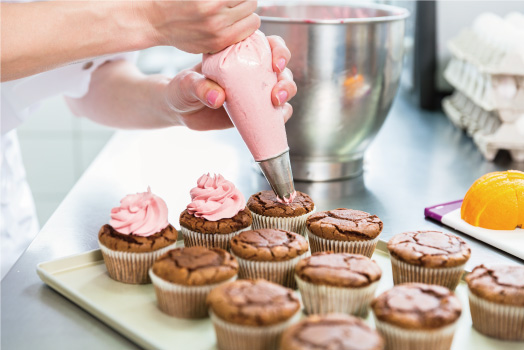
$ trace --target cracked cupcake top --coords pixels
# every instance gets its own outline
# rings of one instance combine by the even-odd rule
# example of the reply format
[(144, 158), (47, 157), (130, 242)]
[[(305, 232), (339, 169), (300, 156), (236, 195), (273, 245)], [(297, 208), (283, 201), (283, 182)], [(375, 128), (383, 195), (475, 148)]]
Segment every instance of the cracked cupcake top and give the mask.
[(372, 215), (366, 212), (350, 209), (341, 208), (333, 210), (315, 213), (309, 216), (306, 223), (308, 230), (315, 235), (329, 240), (346, 241), (355, 241), (370, 240), (376, 238), (381, 232), (383, 227), (383, 223), (376, 215)]
[(276, 229), (260, 229), (242, 232), (231, 239), (231, 250), (237, 257), (253, 261), (281, 261), (290, 260), (307, 252), (308, 248), (308, 244), (305, 238), (298, 234), (292, 232)]
[(256, 280), (239, 280), (223, 284), (213, 289), (207, 297), (207, 303), (215, 315), (221, 319), (236, 324), (254, 326), (264, 326), (271, 325), (287, 321), (297, 313), (300, 309), (300, 302), (295, 292), (290, 289), (262, 279)]
[(524, 306), (524, 266), (502, 265), (497, 265), (490, 267), (481, 265), (474, 268), (472, 272), (466, 276), (466, 281), (471, 292), (477, 296), (496, 303), (519, 306)]
[(208, 285), (222, 282), (231, 278), (237, 274), (238, 270), (238, 264), (235, 258), (223, 249), (217, 248), (208, 248), (198, 246), (194, 247), (178, 248), (169, 251), (158, 258), (153, 265), (152, 269), (155, 275), (169, 282), (189, 286), (195, 286)]
[(391, 238), (387, 246), (391, 255), (396, 258), (409, 264), (433, 268), (444, 267), (454, 267), (462, 265), (470, 258), (471, 251), (467, 243), (459, 237), (452, 234), (435, 231), (418, 231), (414, 232), (407, 232), (398, 234)]
[(358, 288), (367, 286), (381, 278), (381, 270), (377, 263), (367, 257), (361, 255), (344, 253), (318, 252), (309, 257), (299, 261), (295, 269), (296, 275), (301, 279), (307, 282), (319, 285), (326, 285), (342, 287), (349, 287)]
[(452, 324), (460, 317), (462, 309), (459, 300), (452, 291), (442, 286), (414, 283), (404, 284), (398, 285), (380, 295), (372, 301), (371, 306), (375, 315), (379, 320), (402, 328), (413, 329), (431, 329), (440, 328)]
[(346, 349), (357, 350), (382, 350), (384, 347), (384, 342), (379, 333), (370, 327), (360, 318), (343, 314), (329, 314), (325, 315), (313, 315), (306, 318), (285, 330), (282, 336), (281, 350), (342, 350)]
[(311, 198), (306, 194), (296, 190), (296, 195), (291, 203), (280, 203), (273, 191), (261, 191), (251, 196), (247, 203), (247, 207), (253, 212), (257, 214), (272, 217), (295, 217), (307, 214), (313, 211), (315, 206)]

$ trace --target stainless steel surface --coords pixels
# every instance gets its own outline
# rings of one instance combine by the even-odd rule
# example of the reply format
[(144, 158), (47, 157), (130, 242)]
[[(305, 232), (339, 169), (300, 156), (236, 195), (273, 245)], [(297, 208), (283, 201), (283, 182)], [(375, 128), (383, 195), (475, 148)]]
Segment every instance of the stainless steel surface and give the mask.
[(257, 162), (261, 170), (277, 197), (283, 199), (284, 201), (290, 198), (295, 192), (295, 190), (289, 155), (289, 151), (287, 151), (277, 156), (263, 161)]
[[(252, 169), (250, 163), (252, 158), (236, 130), (201, 133), (179, 128), (164, 130), (136, 132), (119, 132), (103, 151), (68, 195), (28, 249), (1, 283), (1, 349), (134, 349), (138, 347), (43, 284), (39, 279), (35, 270), (38, 263), (83, 252), (97, 248), (97, 232), (102, 225), (108, 222), (110, 209), (126, 194), (144, 190), (148, 185), (166, 200), (169, 210), (169, 220), (178, 227), (178, 216), (190, 200), (189, 191), (194, 186), (198, 177), (207, 172), (219, 172), (236, 184), (246, 196), (269, 187), (266, 180)], [(364, 210), (378, 215), (384, 222), (383, 241), (404, 230), (434, 229), (455, 233), (465, 239), (472, 247), (472, 256), (467, 265), (468, 270), (479, 263), (500, 263), (523, 264), (521, 260), (432, 221), (424, 219), (423, 208), (429, 205), (442, 203), (462, 197), (474, 180), (486, 172), (510, 169), (524, 170), (524, 163), (512, 163), (507, 154), (499, 155), (494, 163), (484, 161), (471, 140), (462, 132), (453, 127), (441, 112), (418, 111), (401, 95), (395, 102), (389, 117), (367, 153), (363, 176), (348, 180), (322, 183), (296, 183), (297, 189), (311, 194), (319, 210), (347, 207)]]
[(409, 15), (408, 11), (397, 7), (370, 4), (355, 6), (297, 5), (288, 4), (279, 6), (262, 6), (258, 11), (262, 20), (261, 30), (267, 35), (279, 35), (284, 39), (292, 54), (289, 64), (298, 87), (298, 93), (291, 101), (294, 111), (293, 117), (286, 126), (291, 159), (295, 180), (324, 181), (359, 175), (362, 171), (362, 160), (364, 152), (383, 124), (397, 91), (402, 67), (405, 18)]

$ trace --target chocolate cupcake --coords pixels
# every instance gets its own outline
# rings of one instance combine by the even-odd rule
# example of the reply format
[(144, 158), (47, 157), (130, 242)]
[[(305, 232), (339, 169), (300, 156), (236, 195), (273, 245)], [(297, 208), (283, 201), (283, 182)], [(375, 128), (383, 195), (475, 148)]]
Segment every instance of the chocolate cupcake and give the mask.
[(283, 203), (279, 201), (273, 191), (261, 191), (251, 196), (248, 201), (247, 205), (253, 216), (253, 229), (267, 228), (280, 229), (297, 233), (304, 235), (305, 223), (309, 215), (315, 211), (315, 205), (311, 198), (305, 193), (297, 191), (295, 195), (290, 203)]
[(232, 350), (273, 350), (278, 348), (282, 332), (293, 323), (297, 321), (300, 315), (300, 302), (295, 292), (277, 284), (259, 279), (261, 280), (239, 280), (221, 285), (211, 291), (207, 298), (211, 318), (216, 332), (218, 348)]
[(458, 298), (448, 289), (441, 286), (416, 283), (409, 283), (396, 286), (377, 297), (371, 304), (375, 319), (377, 330), (384, 336), (388, 350), (418, 349), (423, 350), (445, 350), (450, 349), (455, 331), (462, 309)]
[(435, 231), (417, 231), (398, 234), (391, 238), (387, 246), (391, 256), (392, 269), (394, 282), (396, 284), (416, 282), (441, 285), (454, 290), (458, 284), (464, 271), (464, 267), (471, 255), (471, 251), (467, 243), (459, 237), (452, 234)]
[(359, 318), (342, 314), (333, 314), (323, 315), (313, 315), (306, 318), (286, 329), (282, 335), (281, 350), (378, 350), (384, 349), (384, 342), (381, 336), (378, 332), (367, 325), (364, 321)]
[(245, 231), (232, 238), (231, 243), (231, 253), (237, 258), (240, 267), (239, 278), (246, 278), (253, 279), (262, 278), (282, 285), (289, 288), (296, 289), (296, 284), (294, 276), (294, 270), (298, 261), (306, 256), (308, 252), (308, 244), (305, 238), (298, 234), (293, 232), (275, 229), (259, 229), (255, 230)]
[(238, 268), (237, 261), (227, 252), (219, 248), (188, 247), (186, 248), (177, 248), (169, 251), (157, 259), (150, 270), (150, 274), (155, 290), (160, 310), (172, 316), (183, 318), (201, 318), (209, 316), (206, 304), (206, 298), (210, 291), (221, 283), (236, 279)]
[(230, 247), (229, 244), (231, 238), (243, 231), (251, 229), (252, 219), (250, 211), (246, 208), (244, 196), (231, 182), (226, 180), (220, 175), (211, 176), (208, 174), (200, 177), (197, 182), (197, 186), (190, 191), (192, 201), (180, 215), (180, 221), (181, 229), (184, 239), (184, 245), (187, 247), (196, 246), (215, 247), (224, 249), (228, 251)]
[(489, 267), (482, 265), (476, 267), (471, 273), (466, 276), (466, 280), (469, 288), (469, 298), (470, 310), (474, 328), (484, 335), (504, 340), (520, 341), (524, 341), (524, 266), (517, 266), (501, 265)]
[(312, 253), (322, 251), (332, 251), (338, 253), (348, 253), (359, 254), (371, 257), (378, 242), (378, 237), (383, 228), (383, 222), (376, 216), (362, 211), (342, 208), (334, 210), (319, 212), (308, 217), (306, 224), (308, 235)]
[(133, 284), (140, 284), (151, 283), (147, 272), (157, 257), (169, 250), (175, 248), (178, 234), (175, 228), (167, 222), (167, 206), (161, 198), (151, 193), (149, 187), (147, 192), (127, 196), (121, 200), (121, 206), (112, 209), (110, 223), (103, 226), (100, 230), (98, 236), (99, 245), (110, 277), (116, 281)]
[(381, 276), (381, 270), (377, 263), (366, 257), (361, 255), (344, 253), (318, 252), (309, 257), (299, 261), (295, 269), (297, 282), (302, 298), (306, 314), (323, 314), (335, 312), (340, 312), (364, 317), (367, 313), (369, 304), (373, 298)]

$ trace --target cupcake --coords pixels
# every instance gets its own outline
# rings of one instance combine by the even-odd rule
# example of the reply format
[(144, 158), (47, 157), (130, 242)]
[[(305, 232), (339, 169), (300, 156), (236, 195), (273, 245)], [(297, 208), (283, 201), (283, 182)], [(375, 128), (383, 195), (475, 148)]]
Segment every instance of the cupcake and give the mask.
[(169, 251), (157, 259), (150, 270), (150, 274), (155, 290), (160, 310), (169, 315), (182, 318), (201, 318), (209, 316), (206, 304), (206, 298), (210, 291), (222, 283), (236, 279), (238, 265), (234, 257), (224, 250), (217, 248), (192, 247), (178, 248)]
[(295, 292), (289, 289), (265, 280), (239, 280), (221, 285), (211, 291), (207, 298), (211, 318), (216, 334), (218, 348), (230, 350), (271, 350), (278, 349), (282, 332), (300, 318), (300, 302)]
[(297, 283), (301, 294), (306, 314), (324, 314), (334, 312), (340, 312), (365, 317), (381, 276), (381, 270), (377, 263), (362, 255), (343, 253), (319, 252), (298, 262), (295, 270)]
[(298, 234), (293, 232), (275, 229), (260, 229), (245, 231), (231, 239), (231, 252), (237, 259), (240, 267), (239, 278), (248, 278), (253, 279), (262, 278), (282, 285), (289, 288), (296, 289), (296, 284), (294, 276), (294, 272), (295, 266), (299, 260), (305, 257), (308, 250), (308, 244), (305, 238)]
[(293, 325), (283, 332), (280, 350), (328, 350), (332, 349), (343, 350), (380, 350), (384, 349), (384, 342), (381, 336), (378, 332), (367, 325), (362, 319), (344, 314), (333, 314), (323, 315), (313, 315), (308, 317)]
[(455, 331), (462, 309), (458, 298), (448, 289), (441, 286), (416, 283), (411, 283), (396, 286), (377, 297), (371, 304), (374, 315), (376, 328), (385, 339), (388, 350), (404, 350), (408, 349), (425, 350), (445, 350), (450, 349)]
[(140, 284), (151, 283), (147, 272), (157, 257), (169, 250), (175, 248), (178, 234), (174, 227), (169, 224), (167, 219), (168, 215), (166, 203), (159, 197), (151, 193), (150, 187), (146, 192), (127, 196), (121, 200), (121, 206), (111, 209), (111, 221), (100, 229), (98, 236), (99, 243), (106, 267), (111, 278), (117, 281), (132, 284)]
[(466, 276), (466, 280), (469, 290), (469, 302), (473, 326), (476, 330), (485, 335), (503, 340), (524, 341), (524, 266), (514, 266), (502, 265), (490, 267), (479, 265), (471, 273)]
[(340, 208), (334, 210), (319, 212), (308, 217), (306, 224), (308, 235), (312, 253), (322, 251), (332, 251), (338, 253), (348, 253), (359, 254), (371, 257), (378, 242), (378, 237), (382, 230), (383, 224), (381, 220), (376, 216), (362, 211), (349, 209)]
[(246, 208), (244, 196), (231, 182), (226, 180), (220, 175), (211, 176), (207, 174), (200, 177), (197, 182), (197, 186), (190, 191), (192, 201), (180, 215), (180, 221), (181, 229), (184, 239), (184, 244), (186, 247), (197, 246), (214, 247), (221, 248), (228, 252), (230, 239), (244, 230), (248, 230), (251, 228), (252, 218), (250, 211)]
[(418, 231), (398, 234), (391, 238), (387, 246), (391, 256), (392, 270), (393, 274), (394, 284), (416, 282), (441, 285), (454, 290), (458, 284), (464, 271), (464, 267), (471, 254), (468, 244), (459, 237), (452, 234), (435, 231)]
[(298, 233), (304, 235), (305, 223), (308, 216), (316, 209), (313, 201), (307, 194), (297, 191), (293, 199), (290, 203), (282, 203), (276, 196), (273, 191), (261, 191), (251, 196), (248, 201), (247, 205), (253, 217), (253, 229), (266, 228), (280, 229)]

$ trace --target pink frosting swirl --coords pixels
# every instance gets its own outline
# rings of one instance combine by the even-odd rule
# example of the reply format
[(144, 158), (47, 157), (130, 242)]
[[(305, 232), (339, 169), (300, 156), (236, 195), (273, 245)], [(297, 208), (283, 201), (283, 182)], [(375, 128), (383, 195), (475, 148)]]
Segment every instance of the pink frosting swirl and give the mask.
[(168, 213), (167, 206), (163, 199), (151, 193), (150, 187), (148, 187), (147, 192), (128, 195), (120, 201), (120, 207), (116, 207), (111, 210), (111, 219), (109, 224), (118, 232), (122, 234), (140, 236), (145, 237), (150, 236), (162, 230), (168, 226)]
[(240, 191), (236, 188), (232, 182), (225, 180), (222, 175), (216, 175), (211, 177), (209, 173), (200, 177), (197, 182), (197, 186), (190, 191), (192, 201), (187, 207), (188, 212), (196, 217), (202, 217), (209, 221), (217, 221), (221, 219), (233, 217), (245, 208), (246, 203), (244, 197)]

